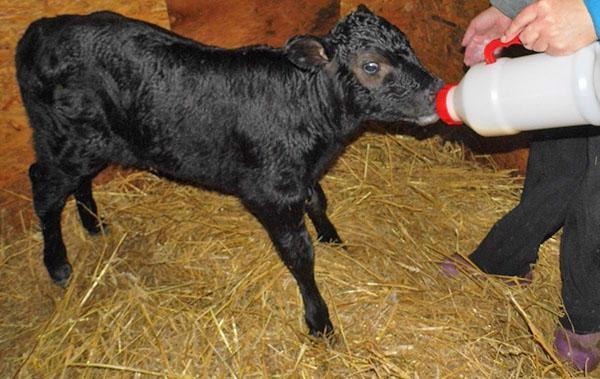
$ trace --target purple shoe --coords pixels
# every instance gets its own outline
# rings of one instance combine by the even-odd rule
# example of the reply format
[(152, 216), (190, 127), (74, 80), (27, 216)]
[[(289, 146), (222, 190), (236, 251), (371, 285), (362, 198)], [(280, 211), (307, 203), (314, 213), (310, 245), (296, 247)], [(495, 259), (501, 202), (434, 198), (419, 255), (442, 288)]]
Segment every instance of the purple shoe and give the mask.
[(591, 371), (596, 368), (600, 360), (600, 332), (588, 334), (578, 334), (560, 327), (555, 330), (555, 337), (554, 346), (560, 358), (570, 362), (579, 370)]
[(457, 253), (453, 253), (450, 257), (447, 257), (440, 265), (443, 274), (449, 277), (456, 277), (462, 273), (476, 274), (478, 272), (475, 267), (475, 266), (462, 256)]
[[(477, 269), (475, 265), (457, 253), (455, 253), (441, 262), (440, 264), (443, 274), (449, 277), (457, 277), (460, 273), (465, 273), (473, 275), (477, 277), (482, 277), (486, 274)], [(521, 286), (526, 286), (532, 283), (532, 272), (530, 271), (523, 277), (500, 277), (507, 285), (512, 286), (518, 285)]]

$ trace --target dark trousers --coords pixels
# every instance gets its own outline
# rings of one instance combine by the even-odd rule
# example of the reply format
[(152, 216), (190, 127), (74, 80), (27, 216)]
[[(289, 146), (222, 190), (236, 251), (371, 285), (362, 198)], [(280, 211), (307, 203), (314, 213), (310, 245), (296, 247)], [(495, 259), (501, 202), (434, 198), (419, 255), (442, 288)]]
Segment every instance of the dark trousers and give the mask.
[(498, 275), (523, 276), (531, 269), (531, 265), (537, 261), (539, 246), (563, 226), (563, 232), (560, 249), (560, 266), (562, 282), (562, 295), (567, 315), (560, 320), (565, 328), (583, 334), (600, 331), (600, 134), (600, 127), (576, 127), (540, 133), (531, 146), (523, 192), (519, 204), (495, 224), (476, 250), (470, 255), (470, 259), (485, 272)]

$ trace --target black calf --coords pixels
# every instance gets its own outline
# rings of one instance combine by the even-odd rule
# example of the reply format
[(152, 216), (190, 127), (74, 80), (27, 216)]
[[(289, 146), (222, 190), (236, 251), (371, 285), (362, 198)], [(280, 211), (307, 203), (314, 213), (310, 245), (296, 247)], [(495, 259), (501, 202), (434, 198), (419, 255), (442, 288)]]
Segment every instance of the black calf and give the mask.
[(83, 226), (91, 233), (98, 233), (100, 225), (91, 187), (91, 179), (110, 162), (149, 170), (169, 178), (237, 196), (265, 227), (282, 259), (297, 281), (304, 300), (306, 321), (313, 336), (333, 331), (326, 306), (315, 283), (312, 245), (303, 220), (306, 211), (324, 242), (341, 242), (337, 232), (326, 215), (326, 199), (318, 181), (360, 129), (363, 120), (404, 121), (426, 124), (436, 121), (432, 99), (442, 83), (420, 65), (403, 33), (362, 6), (355, 12), (339, 22), (325, 37), (296, 36), (282, 49), (259, 46), (230, 50), (205, 46), (149, 24), (104, 11), (85, 16), (68, 15), (34, 21), (19, 43), (16, 56), (17, 76), (34, 135), (37, 162), (30, 167), (34, 204), (44, 234), (44, 262), (53, 281), (65, 285), (71, 272), (60, 230), (61, 212), (67, 197), (74, 194)]

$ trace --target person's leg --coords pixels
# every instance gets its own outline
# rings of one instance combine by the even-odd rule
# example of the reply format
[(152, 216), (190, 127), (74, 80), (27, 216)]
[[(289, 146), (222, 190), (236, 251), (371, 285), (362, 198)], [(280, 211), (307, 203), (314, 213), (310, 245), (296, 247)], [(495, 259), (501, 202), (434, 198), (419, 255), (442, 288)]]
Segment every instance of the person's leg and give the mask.
[(588, 139), (588, 163), (585, 176), (578, 190), (574, 194), (566, 218), (561, 241), (560, 261), (562, 284), (562, 294), (566, 315), (560, 320), (563, 327), (556, 330), (555, 346), (559, 354), (570, 361), (580, 369), (590, 370), (600, 362), (600, 350), (598, 344), (600, 340), (600, 135)]
[(548, 138), (539, 140), (532, 143), (523, 191), (520, 202), (516, 207), (496, 223), (474, 252), (468, 258), (483, 271), (491, 274), (526, 277), (531, 270), (530, 265), (537, 261), (539, 246), (563, 225), (568, 207), (574, 191), (579, 185), (584, 174), (587, 160), (586, 151), (586, 137), (569, 137), (553, 139), (551, 134)]

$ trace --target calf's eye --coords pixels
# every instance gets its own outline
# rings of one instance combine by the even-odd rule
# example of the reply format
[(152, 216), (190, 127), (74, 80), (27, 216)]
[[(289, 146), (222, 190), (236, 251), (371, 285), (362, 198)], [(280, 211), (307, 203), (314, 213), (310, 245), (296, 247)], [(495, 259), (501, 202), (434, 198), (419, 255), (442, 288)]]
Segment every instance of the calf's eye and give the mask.
[(379, 71), (380, 67), (378, 63), (374, 62), (369, 62), (363, 65), (363, 71), (368, 74), (370, 75), (374, 75), (375, 74)]

